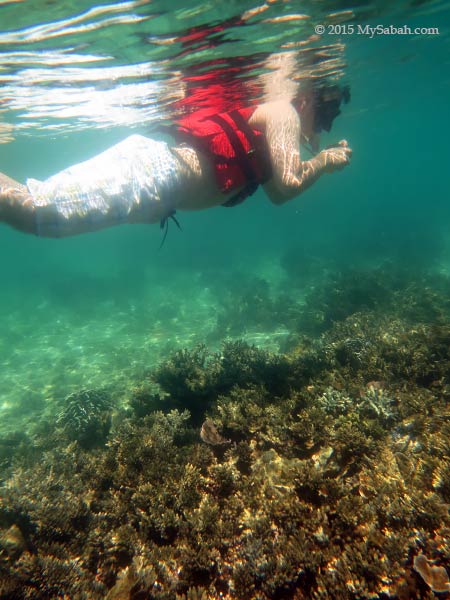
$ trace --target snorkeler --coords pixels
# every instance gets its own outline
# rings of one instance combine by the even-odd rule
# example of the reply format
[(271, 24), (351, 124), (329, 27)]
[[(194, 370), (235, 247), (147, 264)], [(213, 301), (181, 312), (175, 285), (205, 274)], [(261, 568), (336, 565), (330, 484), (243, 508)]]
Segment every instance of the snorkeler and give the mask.
[[(177, 211), (205, 209), (216, 206), (236, 206), (262, 186), (269, 199), (276, 204), (281, 204), (300, 195), (325, 173), (331, 173), (348, 165), (351, 157), (351, 150), (345, 140), (318, 152), (318, 136), (321, 130), (329, 131), (342, 101), (348, 101), (349, 89), (334, 85), (320, 87), (291, 101), (279, 100), (220, 114), (204, 115), (196, 113), (183, 117), (173, 129), (174, 145), (135, 134), (91, 159), (68, 168), (44, 181), (28, 179), (25, 186), (0, 173), (0, 220), (23, 232), (49, 237), (62, 237), (88, 232), (123, 223), (166, 223)], [(300, 144), (308, 146), (315, 154), (310, 160), (301, 160)]]

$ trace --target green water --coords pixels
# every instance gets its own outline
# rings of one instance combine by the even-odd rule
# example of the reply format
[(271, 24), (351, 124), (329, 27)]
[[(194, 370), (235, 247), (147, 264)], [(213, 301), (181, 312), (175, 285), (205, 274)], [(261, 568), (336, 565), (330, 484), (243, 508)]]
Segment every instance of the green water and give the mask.
[[(273, 296), (283, 289), (295, 305), (325, 272), (358, 268), (371, 269), (386, 261), (414, 270), (447, 272), (449, 261), (448, 149), (449, 37), (445, 12), (429, 10), (427, 14), (409, 19), (407, 23), (441, 27), (439, 37), (340, 37), (346, 43), (347, 79), (352, 87), (352, 100), (322, 144), (346, 137), (354, 151), (351, 167), (341, 173), (325, 177), (302, 198), (280, 208), (272, 206), (260, 191), (240, 207), (180, 215), (183, 232), (172, 226), (165, 247), (158, 249), (162, 234), (157, 226), (126, 226), (69, 239), (51, 240), (34, 238), (1, 226), (2, 276), (0, 294), (0, 402), (3, 428), (21, 427), (37, 415), (51, 411), (55, 401), (80, 388), (112, 386), (120, 396), (173, 349), (204, 341), (215, 348), (229, 332), (275, 350), (290, 332), (281, 323), (242, 323), (239, 332), (221, 316), (226, 302), (227, 318), (233, 319), (233, 292), (239, 304), (242, 285), (263, 278)], [(23, 182), (29, 176), (42, 179), (109, 146), (129, 133), (125, 127), (52, 133), (49, 129), (31, 129), (25, 117), (26, 134), (17, 133), (14, 141), (0, 145), (1, 170)], [(306, 273), (303, 286), (291, 286), (282, 258), (287, 254)], [(30, 18), (16, 11), (13, 5), (4, 8), (10, 30), (30, 25)], [(3, 122), (21, 125), (13, 111), (2, 116)], [(90, 50), (111, 52), (98, 41)]]
[[(40, 180), (95, 155), (133, 133), (160, 137), (155, 126), (173, 121), (188, 109), (212, 106), (220, 89), (223, 105), (264, 99), (263, 88), (274, 74), (273, 58), (293, 58), (290, 84), (313, 77), (349, 84), (352, 98), (321, 142), (322, 148), (345, 137), (354, 151), (350, 167), (323, 177), (299, 198), (277, 208), (259, 191), (238, 207), (177, 214), (182, 230), (171, 223), (164, 246), (159, 225), (126, 225), (65, 239), (37, 238), (0, 225), (0, 600), (168, 600), (423, 599), (446, 595), (450, 562), (449, 523), (450, 272), (449, 193), (450, 10), (447, 2), (296, 2), (142, 0), (95, 6), (89, 2), (0, 1), (0, 171), (24, 183), (29, 176)], [(365, 23), (439, 28), (439, 35), (382, 35), (314, 34), (316, 24), (354, 26)]]

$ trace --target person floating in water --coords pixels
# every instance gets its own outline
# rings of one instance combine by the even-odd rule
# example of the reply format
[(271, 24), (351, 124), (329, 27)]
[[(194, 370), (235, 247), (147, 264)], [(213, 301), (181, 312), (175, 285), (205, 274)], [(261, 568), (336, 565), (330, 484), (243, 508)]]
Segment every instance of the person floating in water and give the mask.
[[(339, 170), (349, 164), (352, 152), (345, 140), (318, 152), (318, 135), (322, 130), (329, 131), (342, 101), (348, 101), (349, 89), (336, 85), (322, 85), (291, 101), (279, 100), (206, 117), (195, 113), (182, 118), (174, 130), (175, 143), (171, 144), (135, 134), (91, 159), (68, 168), (44, 181), (30, 179), (23, 185), (0, 173), (0, 220), (23, 232), (49, 237), (62, 237), (88, 232), (123, 223), (164, 223), (178, 211), (199, 210), (221, 205), (228, 207), (238, 205), (261, 186), (273, 204), (281, 204), (300, 195), (324, 174)], [(316, 155), (305, 161), (300, 154), (300, 143), (307, 143)]]

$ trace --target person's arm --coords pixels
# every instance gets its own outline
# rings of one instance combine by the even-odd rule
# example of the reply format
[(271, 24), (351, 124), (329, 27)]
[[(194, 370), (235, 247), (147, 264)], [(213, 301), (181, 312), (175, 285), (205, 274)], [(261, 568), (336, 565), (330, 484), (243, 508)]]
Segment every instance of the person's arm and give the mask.
[(269, 150), (272, 169), (272, 179), (263, 187), (272, 202), (281, 204), (299, 195), (314, 183), (322, 174), (341, 169), (348, 164), (351, 156), (351, 151), (344, 139), (336, 146), (323, 150), (310, 160), (302, 161), (300, 154), (301, 123), (297, 112), (290, 102), (284, 101), (279, 101), (260, 105), (253, 114), (249, 122), (253, 126), (259, 129), (265, 134)]

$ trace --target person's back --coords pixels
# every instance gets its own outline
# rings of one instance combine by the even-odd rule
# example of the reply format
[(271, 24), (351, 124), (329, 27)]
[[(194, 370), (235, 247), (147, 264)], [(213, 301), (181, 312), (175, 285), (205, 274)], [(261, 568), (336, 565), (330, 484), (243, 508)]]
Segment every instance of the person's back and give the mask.
[(311, 141), (315, 135), (314, 124), (316, 118), (306, 99), (296, 108), (288, 101), (273, 102), (198, 119), (194, 114), (181, 120), (178, 126), (174, 145), (135, 134), (92, 159), (68, 168), (43, 182), (29, 178), (26, 187), (0, 174), (0, 220), (26, 232), (49, 237), (72, 235), (123, 223), (149, 223), (162, 222), (179, 210), (199, 210), (216, 206), (235, 206), (253, 193), (261, 184), (272, 202), (280, 204), (299, 195), (323, 174), (342, 168), (349, 163), (351, 152), (345, 141), (320, 152), (310, 160), (301, 161), (300, 144), (302, 138)]

